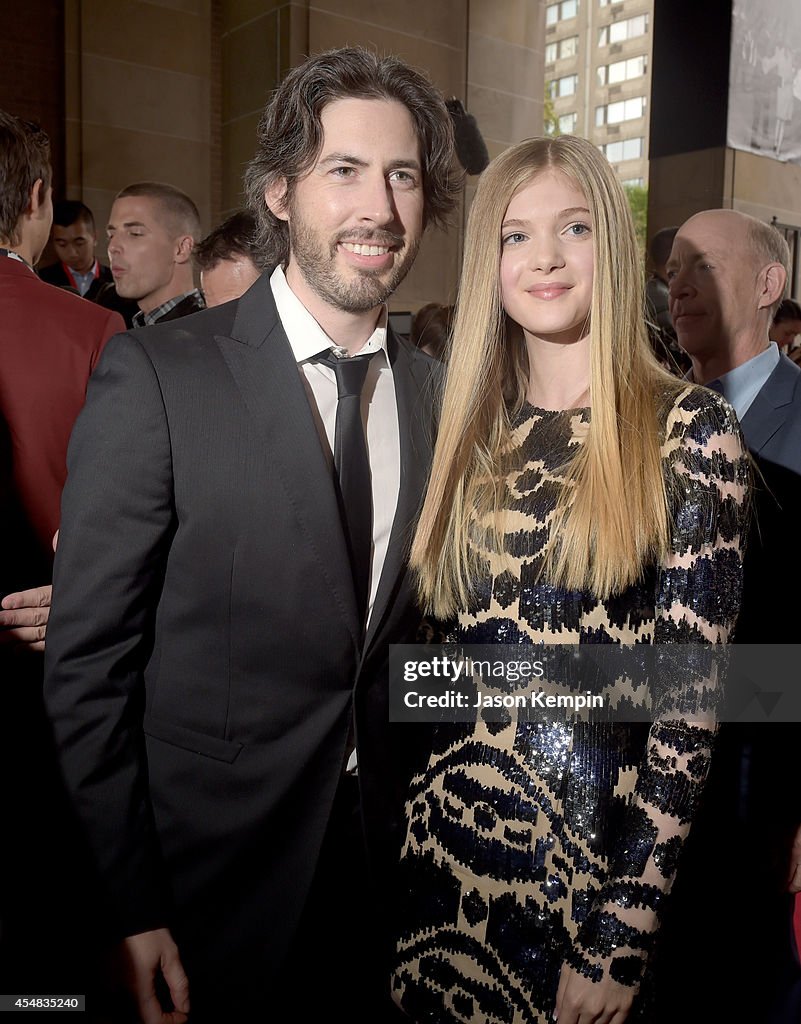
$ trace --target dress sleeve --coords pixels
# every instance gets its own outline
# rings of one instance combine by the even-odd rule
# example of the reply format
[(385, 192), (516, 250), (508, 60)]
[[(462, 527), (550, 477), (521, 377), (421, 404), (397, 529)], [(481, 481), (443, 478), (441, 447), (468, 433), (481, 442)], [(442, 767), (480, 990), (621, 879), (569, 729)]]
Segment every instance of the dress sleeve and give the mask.
[[(732, 408), (718, 395), (695, 387), (682, 395), (669, 415), (663, 452), (672, 522), (669, 552), (656, 574), (656, 613), (652, 641), (657, 644), (723, 644), (728, 641), (738, 613), (742, 586), (742, 544), (745, 537), (749, 465), (740, 429)], [(668, 686), (656, 709), (636, 785), (610, 865), (610, 873), (579, 933), (570, 958), (571, 967), (598, 981), (607, 972), (621, 984), (638, 986), (659, 927), (662, 908), (674, 880), (678, 857), (689, 830), (707, 775), (715, 729), (714, 709), (696, 703), (691, 720), (684, 703)], [(692, 686), (709, 689), (716, 681), (696, 675)], [(692, 655), (688, 649), (688, 677), (693, 678)]]

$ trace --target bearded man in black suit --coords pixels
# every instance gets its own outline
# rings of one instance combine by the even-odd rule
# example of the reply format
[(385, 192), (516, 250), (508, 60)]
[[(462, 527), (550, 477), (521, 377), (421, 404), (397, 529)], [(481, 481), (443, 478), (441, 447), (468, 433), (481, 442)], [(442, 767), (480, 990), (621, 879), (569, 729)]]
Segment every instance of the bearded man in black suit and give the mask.
[[(419, 622), (405, 561), (430, 459), (432, 384), (437, 365), (392, 333), (385, 302), (410, 268), (426, 224), (442, 220), (453, 203), (452, 129), (443, 100), (424, 77), (398, 60), (346, 48), (313, 57), (289, 74), (265, 110), (246, 186), (274, 272), (262, 275), (240, 300), (115, 338), (97, 369), (71, 445), (48, 639), (46, 696), (69, 788), (91, 844), (143, 1021), (183, 1021), (191, 995), (192, 1021), (250, 1019), (254, 1013), (313, 1021), (338, 1004), (352, 1021), (383, 1019), (382, 892), (398, 844), (400, 789), (394, 783), (398, 752), (388, 723), (387, 645), (412, 640)], [(155, 997), (162, 979), (176, 1009), (170, 1017)], [(362, 387), (341, 382), (360, 359)], [(368, 488), (363, 502), (353, 497), (358, 480)]]

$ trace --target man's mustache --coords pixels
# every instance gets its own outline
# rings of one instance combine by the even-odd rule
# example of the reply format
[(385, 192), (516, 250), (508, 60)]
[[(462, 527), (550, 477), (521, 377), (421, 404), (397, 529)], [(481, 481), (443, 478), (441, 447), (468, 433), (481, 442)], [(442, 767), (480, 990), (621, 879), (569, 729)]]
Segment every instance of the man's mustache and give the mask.
[(373, 230), (361, 228), (339, 233), (336, 239), (337, 244), (341, 242), (367, 243), (387, 247), (401, 248), (404, 243), (404, 236), (391, 232), (379, 230)]

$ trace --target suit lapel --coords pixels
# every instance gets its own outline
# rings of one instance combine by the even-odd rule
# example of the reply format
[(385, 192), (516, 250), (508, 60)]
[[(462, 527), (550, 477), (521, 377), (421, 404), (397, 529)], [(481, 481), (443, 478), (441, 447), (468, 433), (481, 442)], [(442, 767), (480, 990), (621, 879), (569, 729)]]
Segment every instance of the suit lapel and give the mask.
[(397, 507), (386, 556), (365, 642), (365, 653), (371, 647), (390, 608), (404, 574), (418, 513), (422, 503), (432, 453), (431, 366), (427, 361), (406, 350), (390, 329), (387, 344), (396, 395), (399, 427), (400, 455), (400, 483)]
[(759, 453), (783, 425), (789, 413), (797, 381), (797, 374), (786, 372), (783, 356), (759, 392), (741, 421), (741, 425), (747, 445), (754, 453)]
[(360, 631), (350, 565), (330, 470), (326, 462), (298, 367), (277, 313), (267, 275), (263, 275), (239, 301), (231, 337), (216, 336), (216, 341), (262, 438), (266, 456), (287, 497), (330, 590), (333, 606), (340, 611), (358, 647)]

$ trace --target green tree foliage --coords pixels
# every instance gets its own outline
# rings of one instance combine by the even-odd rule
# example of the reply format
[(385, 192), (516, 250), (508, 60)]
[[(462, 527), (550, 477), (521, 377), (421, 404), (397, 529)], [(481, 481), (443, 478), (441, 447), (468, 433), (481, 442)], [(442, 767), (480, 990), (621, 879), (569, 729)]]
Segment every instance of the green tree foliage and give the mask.
[(561, 134), (559, 128), (559, 120), (555, 112), (553, 99), (546, 90), (543, 106), (543, 131), (545, 135), (554, 136)]
[(647, 235), (647, 221), (648, 191), (646, 187), (639, 185), (625, 185), (624, 187), (633, 217), (638, 244), (642, 255), (645, 256)]

